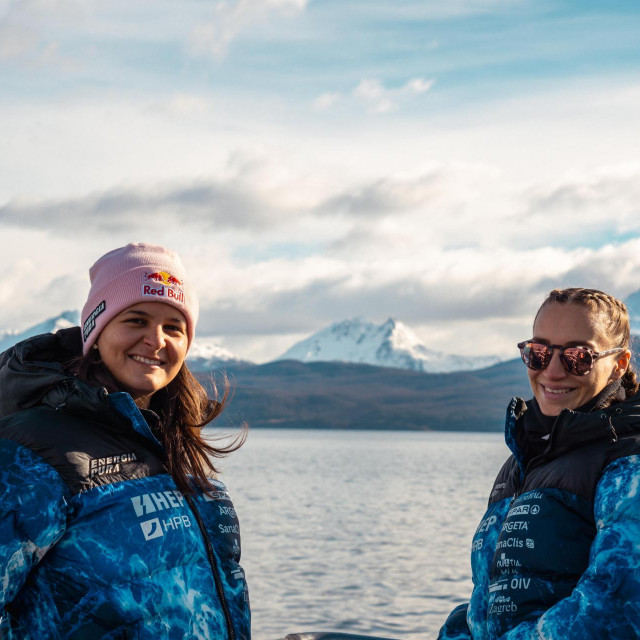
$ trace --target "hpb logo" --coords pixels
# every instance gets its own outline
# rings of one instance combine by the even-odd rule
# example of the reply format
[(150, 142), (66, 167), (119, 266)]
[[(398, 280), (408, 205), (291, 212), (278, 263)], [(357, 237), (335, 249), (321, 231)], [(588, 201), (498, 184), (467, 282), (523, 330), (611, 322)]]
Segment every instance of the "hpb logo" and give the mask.
[(141, 528), (145, 538), (147, 541), (164, 535), (160, 522), (159, 518), (155, 518), (150, 520), (146, 521), (140, 523)]

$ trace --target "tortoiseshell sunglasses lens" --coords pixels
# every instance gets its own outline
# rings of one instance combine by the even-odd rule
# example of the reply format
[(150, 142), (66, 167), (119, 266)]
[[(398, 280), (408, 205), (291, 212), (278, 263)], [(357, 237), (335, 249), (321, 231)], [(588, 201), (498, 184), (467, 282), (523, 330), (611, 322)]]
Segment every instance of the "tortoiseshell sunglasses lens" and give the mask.
[(543, 343), (528, 342), (518, 344), (523, 362), (529, 368), (535, 370), (541, 370), (546, 368), (550, 363), (553, 353), (553, 349)]
[[(561, 349), (560, 358), (564, 368), (568, 373), (580, 376), (585, 375), (591, 371), (594, 361), (594, 353), (587, 347), (569, 347)], [(550, 364), (554, 349), (560, 347), (553, 347), (539, 342), (526, 341), (517, 345), (520, 350), (522, 359), (526, 366), (533, 370), (543, 370)]]

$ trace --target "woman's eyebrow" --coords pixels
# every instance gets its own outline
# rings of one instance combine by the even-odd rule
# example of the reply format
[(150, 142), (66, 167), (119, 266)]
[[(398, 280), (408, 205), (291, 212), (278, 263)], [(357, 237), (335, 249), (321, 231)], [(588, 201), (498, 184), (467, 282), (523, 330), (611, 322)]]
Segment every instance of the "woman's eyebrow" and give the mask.
[[(131, 314), (148, 318), (153, 317), (149, 313), (141, 310), (131, 309), (125, 311), (124, 314)], [(163, 323), (168, 322), (185, 325), (185, 320), (177, 316), (173, 316), (168, 318), (164, 318), (162, 321)]]
[(126, 314), (133, 314), (148, 317), (150, 317), (150, 314), (146, 312), (141, 310), (130, 309), (123, 312)]
[[(573, 341), (568, 341), (561, 345), (554, 345), (557, 346), (568, 347), (585, 346), (595, 351), (596, 351), (595, 345), (588, 340), (575, 340)], [(535, 336), (530, 340), (537, 342), (550, 346), (552, 343), (548, 339), (540, 338)]]

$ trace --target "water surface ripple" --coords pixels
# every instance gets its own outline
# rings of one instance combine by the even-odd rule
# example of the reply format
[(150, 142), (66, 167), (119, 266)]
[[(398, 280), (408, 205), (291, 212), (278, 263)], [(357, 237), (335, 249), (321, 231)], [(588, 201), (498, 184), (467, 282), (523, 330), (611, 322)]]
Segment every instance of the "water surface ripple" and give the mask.
[(227, 483), (240, 516), (243, 542), (242, 562), (249, 582), (255, 640), (274, 640), (292, 632), (334, 630), (416, 640), (434, 639), (445, 617), (456, 604), (467, 600), (471, 590), (469, 551), (471, 537), (484, 510), (494, 477), (508, 453), (501, 434), (253, 429), (245, 446), (223, 462), (223, 480)]

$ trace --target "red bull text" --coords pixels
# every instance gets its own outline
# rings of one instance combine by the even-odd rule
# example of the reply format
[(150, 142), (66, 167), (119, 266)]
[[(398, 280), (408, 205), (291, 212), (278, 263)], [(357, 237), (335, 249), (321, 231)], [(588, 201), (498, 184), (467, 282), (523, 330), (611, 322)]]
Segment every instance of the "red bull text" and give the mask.
[(169, 299), (184, 304), (184, 292), (181, 290), (174, 290), (173, 288), (164, 285), (160, 286), (154, 285), (154, 286), (145, 284), (142, 288), (142, 292), (143, 296)]

